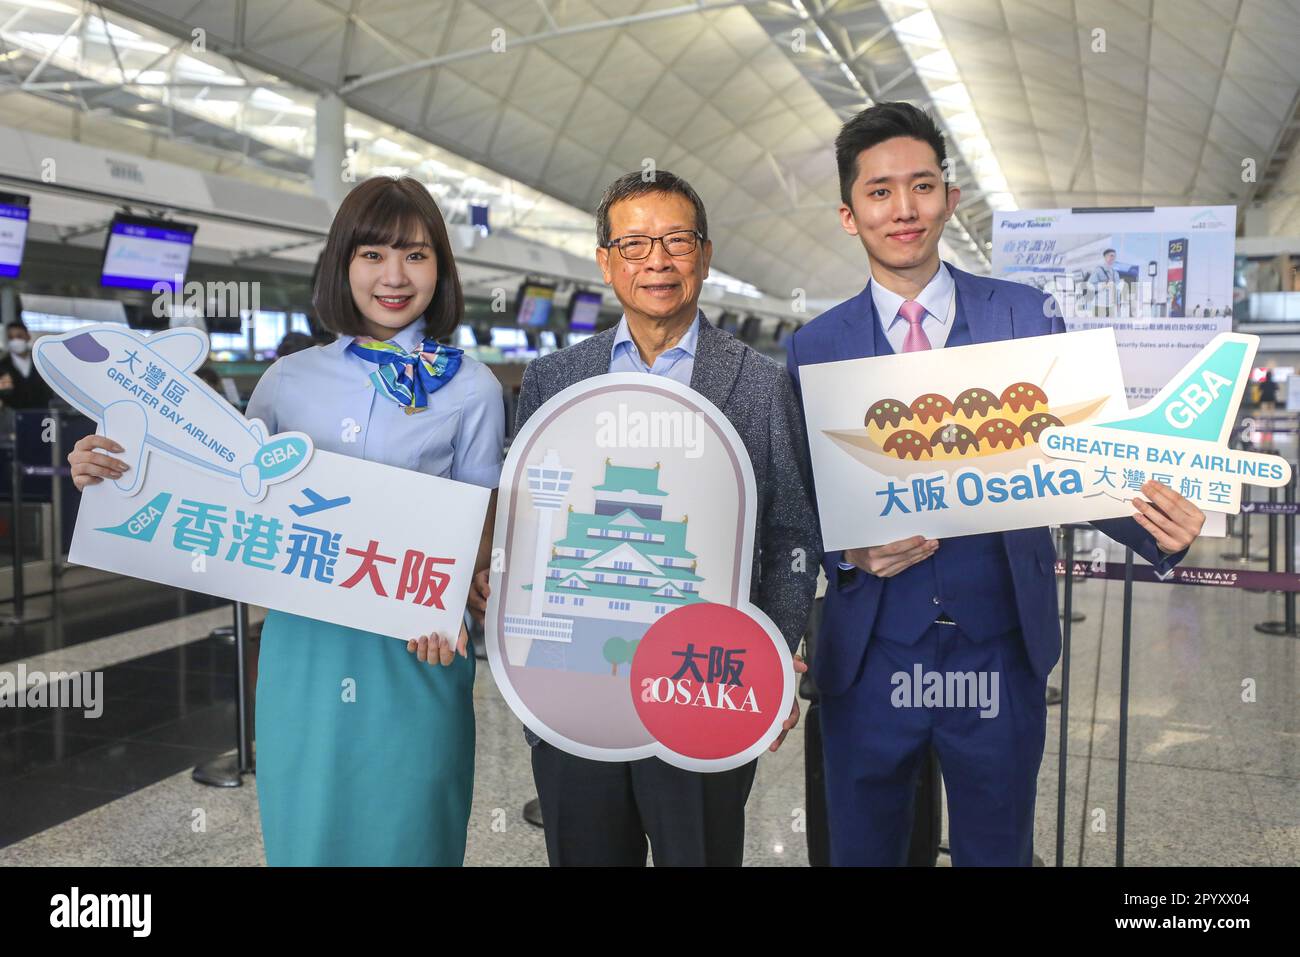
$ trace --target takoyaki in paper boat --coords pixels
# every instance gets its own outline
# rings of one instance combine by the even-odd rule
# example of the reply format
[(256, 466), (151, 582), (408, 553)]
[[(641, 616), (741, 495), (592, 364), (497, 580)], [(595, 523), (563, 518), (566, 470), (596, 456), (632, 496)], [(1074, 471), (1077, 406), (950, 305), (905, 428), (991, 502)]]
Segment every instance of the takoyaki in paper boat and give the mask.
[[(1049, 407), (1042, 401), (1010, 411), (987, 392), (984, 407), (972, 414), (952, 413), (952, 405), (915, 411), (928, 397), (923, 395), (907, 406), (882, 399), (885, 408), (893, 408), (894, 416), (873, 422), (869, 411), (866, 428), (822, 430), (837, 446), (876, 473), (901, 479), (922, 472), (944, 471), (951, 474), (964, 467), (976, 466), (985, 473), (1007, 473), (1045, 456), (1038, 450), (1038, 436), (1045, 427), (1079, 424), (1096, 416), (1110, 399), (1105, 396), (1071, 404)], [(883, 406), (873, 403), (877, 414)]]

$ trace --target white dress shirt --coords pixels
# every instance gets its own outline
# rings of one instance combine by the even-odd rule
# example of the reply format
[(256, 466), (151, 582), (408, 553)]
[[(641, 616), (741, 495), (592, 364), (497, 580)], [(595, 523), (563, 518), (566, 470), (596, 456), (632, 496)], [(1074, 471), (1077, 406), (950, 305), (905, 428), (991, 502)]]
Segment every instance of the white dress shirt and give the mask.
[[(921, 327), (929, 340), (932, 350), (943, 348), (953, 325), (955, 314), (955, 283), (946, 264), (940, 262), (939, 269), (915, 299), (927, 310)], [(909, 327), (908, 321), (898, 314), (904, 298), (883, 287), (873, 279), (869, 283), (874, 303), (889, 342), (895, 353), (902, 354), (904, 341)], [(842, 570), (847, 571), (857, 567), (850, 563), (840, 561), (837, 566)]]
[[(955, 283), (946, 264), (940, 262), (939, 269), (915, 299), (927, 310), (921, 325), (933, 349), (944, 348), (955, 318)], [(885, 288), (873, 278), (869, 283), (873, 300), (888, 340), (895, 353), (901, 354), (909, 326), (908, 321), (899, 315), (899, 309), (904, 301), (903, 297)]]

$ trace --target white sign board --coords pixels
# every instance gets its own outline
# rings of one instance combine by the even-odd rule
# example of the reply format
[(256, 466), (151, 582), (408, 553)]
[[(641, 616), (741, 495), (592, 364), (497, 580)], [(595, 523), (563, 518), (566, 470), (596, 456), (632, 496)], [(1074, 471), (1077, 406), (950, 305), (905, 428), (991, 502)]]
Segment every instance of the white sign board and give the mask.
[(602, 375), (574, 384), (544, 402), (515, 437), (502, 472), (493, 551), (505, 560), (493, 569), (486, 621), (487, 654), (499, 689), (519, 719), (552, 746), (594, 761), (631, 761), (653, 756), (690, 771), (719, 771), (737, 767), (759, 756), (779, 734), (793, 702), (795, 679), (788, 645), (773, 622), (749, 600), (757, 499), (752, 463), (730, 420), (698, 393), (666, 377), (623, 373)]
[(1116, 500), (1085, 497), (1081, 473), (1041, 452), (1037, 441), (1044, 428), (1087, 421), (1102, 415), (1118, 416), (1127, 411), (1113, 334), (1108, 330), (1092, 330), (903, 354), (822, 363), (801, 367), (801, 381), (824, 547), (830, 551), (888, 543), (916, 535), (942, 537), (1128, 515), (1134, 508)]
[(148, 337), (120, 326), (87, 326), (64, 335), (41, 337), (33, 352), (33, 362), (52, 387), (125, 449), (117, 456), (131, 466), (120, 480), (102, 482), (83, 491), (69, 561), (405, 639), (434, 631), (454, 637), (459, 631), (490, 493), (479, 487), (315, 449), (301, 432), (268, 436), (260, 420), (247, 420), (192, 372), (207, 355), (207, 335), (187, 327)]

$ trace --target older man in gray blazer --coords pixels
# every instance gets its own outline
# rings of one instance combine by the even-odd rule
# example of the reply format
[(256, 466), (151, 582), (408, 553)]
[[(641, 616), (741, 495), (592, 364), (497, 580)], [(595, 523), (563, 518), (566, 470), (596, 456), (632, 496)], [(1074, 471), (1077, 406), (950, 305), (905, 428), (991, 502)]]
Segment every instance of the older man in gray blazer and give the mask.
[[(534, 360), (524, 374), (517, 412), (520, 428), (547, 399), (576, 382), (613, 371), (668, 376), (694, 389), (717, 406), (735, 427), (752, 461), (758, 494), (751, 600), (775, 622), (793, 650), (800, 643), (814, 597), (820, 542), (801, 416), (784, 368), (707, 322), (697, 305), (712, 253), (703, 203), (688, 183), (664, 170), (649, 177), (630, 172), (608, 187), (598, 209), (598, 263), (625, 310), (618, 325), (571, 347)], [(566, 754), (527, 732), (551, 865), (646, 865), (647, 840), (656, 865), (740, 865), (743, 856), (744, 808), (754, 778), (756, 761), (729, 772), (701, 773), (678, 769), (656, 758), (620, 763), (598, 762)], [(480, 581), (470, 605), (481, 611), (487, 587)], [(797, 699), (784, 731), (798, 721)]]

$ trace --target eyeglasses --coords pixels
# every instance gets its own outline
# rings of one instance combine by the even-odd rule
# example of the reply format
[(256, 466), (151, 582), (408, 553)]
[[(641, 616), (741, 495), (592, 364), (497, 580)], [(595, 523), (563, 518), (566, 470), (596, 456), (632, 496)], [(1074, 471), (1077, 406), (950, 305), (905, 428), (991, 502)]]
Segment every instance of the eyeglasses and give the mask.
[(624, 259), (630, 261), (642, 261), (650, 256), (655, 242), (660, 242), (667, 254), (673, 257), (687, 256), (695, 252), (702, 236), (696, 230), (679, 230), (657, 237), (645, 235), (629, 235), (607, 243), (606, 248), (617, 248)]

